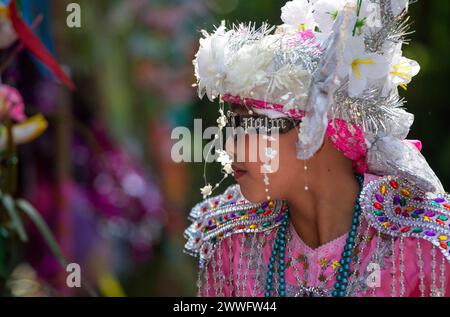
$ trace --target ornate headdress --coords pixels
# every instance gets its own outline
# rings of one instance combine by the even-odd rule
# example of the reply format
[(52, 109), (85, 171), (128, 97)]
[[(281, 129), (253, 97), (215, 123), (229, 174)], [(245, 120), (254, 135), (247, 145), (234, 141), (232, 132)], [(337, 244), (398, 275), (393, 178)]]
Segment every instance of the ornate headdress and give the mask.
[(393, 175), (407, 178), (427, 192), (444, 192), (442, 185), (420, 152), (420, 146), (405, 140), (415, 117), (403, 109), (404, 102), (399, 95), (398, 86), (405, 88), (420, 69), (418, 63), (402, 56), (402, 48), (408, 29), (408, 0), (295, 0), (287, 2), (282, 11), (283, 26), (271, 27), (266, 24), (259, 28), (252, 24), (240, 24), (227, 28), (224, 21), (211, 35), (204, 31), (194, 63), (200, 99), (206, 94), (211, 101), (217, 98), (223, 101), (248, 105), (272, 115), (280, 115), (301, 119), (297, 149), (298, 158), (304, 160), (311, 158), (321, 146), (326, 134), (335, 146), (355, 163), (355, 168), (360, 172), (368, 172), (382, 176)]

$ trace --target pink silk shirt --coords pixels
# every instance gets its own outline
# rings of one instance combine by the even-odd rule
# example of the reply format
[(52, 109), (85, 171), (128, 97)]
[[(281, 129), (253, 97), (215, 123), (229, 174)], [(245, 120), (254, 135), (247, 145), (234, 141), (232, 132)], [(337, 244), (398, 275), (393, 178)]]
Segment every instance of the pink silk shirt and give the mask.
[[(369, 226), (364, 220), (361, 226), (362, 237), (366, 237), (366, 243), (360, 245), (361, 261), (352, 262), (351, 272), (357, 267), (357, 274), (349, 278), (348, 296), (357, 297), (373, 296), (380, 297), (395, 297), (450, 296), (450, 287), (445, 287), (449, 282), (450, 264), (444, 257), (441, 251), (425, 240), (412, 237), (396, 238), (377, 233), (376, 229)], [(198, 284), (198, 296), (243, 297), (263, 297), (265, 292), (267, 268), (277, 230), (273, 229), (265, 232), (253, 233), (237, 233), (224, 239), (206, 266), (205, 270), (199, 271)], [(308, 296), (314, 288), (319, 289), (315, 296), (330, 296), (335, 282), (340, 259), (346, 242), (347, 234), (315, 249), (306, 246), (290, 222), (287, 238), (285, 279), (286, 283), (286, 297), (299, 297)], [(366, 174), (365, 184), (376, 177)], [(273, 282), (275, 293), (271, 296), (276, 296), (277, 283)], [(277, 280), (276, 273), (273, 280)]]

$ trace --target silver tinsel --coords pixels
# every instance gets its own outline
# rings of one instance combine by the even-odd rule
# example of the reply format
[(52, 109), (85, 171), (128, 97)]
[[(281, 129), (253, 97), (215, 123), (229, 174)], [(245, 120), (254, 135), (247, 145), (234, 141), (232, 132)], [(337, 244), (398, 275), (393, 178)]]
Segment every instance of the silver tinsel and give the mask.
[(365, 37), (366, 51), (382, 54), (384, 49), (383, 46), (387, 43), (395, 44), (400, 43), (406, 43), (406, 36), (412, 33), (408, 31), (410, 27), (409, 18), (406, 11), (397, 16), (392, 13), (390, 0), (369, 0), (372, 2), (380, 6), (381, 22), (382, 26), (376, 31), (370, 31)]

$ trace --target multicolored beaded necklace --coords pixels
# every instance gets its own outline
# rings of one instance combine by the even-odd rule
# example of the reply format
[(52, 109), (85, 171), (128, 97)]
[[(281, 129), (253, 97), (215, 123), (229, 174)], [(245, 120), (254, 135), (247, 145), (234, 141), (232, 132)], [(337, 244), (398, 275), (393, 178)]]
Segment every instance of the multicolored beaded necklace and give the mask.
[[(278, 293), (280, 297), (286, 297), (285, 264), (285, 253), (287, 241), (286, 237), (289, 221), (289, 209), (286, 208), (285, 214), (278, 230), (269, 261), (266, 282), (266, 286), (265, 297), (271, 297), (275, 275), (275, 264), (278, 260), (278, 267), (277, 271), (278, 275)], [(355, 203), (351, 228), (339, 263), (338, 273), (336, 277), (336, 281), (332, 295), (334, 297), (345, 297), (347, 289), (351, 262), (351, 257), (355, 243), (355, 239), (360, 220), (361, 208), (359, 199), (361, 198), (359, 193)], [(357, 174), (356, 178), (360, 186), (360, 193), (362, 191), (364, 183), (364, 175)]]

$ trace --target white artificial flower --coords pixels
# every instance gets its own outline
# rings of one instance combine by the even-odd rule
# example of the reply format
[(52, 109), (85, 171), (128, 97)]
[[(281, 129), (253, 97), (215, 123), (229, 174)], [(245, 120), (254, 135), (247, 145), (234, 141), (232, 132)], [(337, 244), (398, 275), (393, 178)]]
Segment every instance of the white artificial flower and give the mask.
[(225, 61), (228, 43), (230, 35), (230, 31), (227, 32), (223, 21), (221, 25), (213, 34), (204, 33), (204, 38), (200, 39), (200, 48), (196, 55), (196, 59), (194, 60), (195, 72), (198, 82), (199, 97), (202, 98), (206, 94), (212, 102), (219, 94), (223, 94), (223, 81), (226, 73), (225, 66)]
[(274, 57), (273, 50), (267, 47), (263, 47), (259, 41), (258, 43), (244, 45), (231, 59), (228, 66), (226, 81), (227, 93), (238, 96), (248, 96), (255, 87), (268, 83), (267, 71)]
[(205, 186), (206, 187), (201, 188), (201, 194), (202, 194), (204, 199), (211, 195), (212, 193), (212, 186), (209, 184)]
[(407, 89), (407, 85), (411, 82), (413, 77), (417, 75), (420, 71), (420, 65), (415, 61), (402, 56), (401, 44), (398, 44), (395, 50), (390, 69), (387, 82), (383, 90), (383, 94), (387, 95), (394, 90), (399, 86), (406, 90)]
[[(312, 76), (310, 72), (306, 70), (300, 65), (285, 65), (275, 73), (269, 76), (271, 79), (271, 85), (269, 93), (273, 93), (274, 90), (283, 91), (289, 91), (291, 96), (287, 99), (292, 99), (293, 96), (296, 99), (304, 99), (306, 100), (309, 93)], [(292, 109), (296, 106), (293, 104), (285, 103), (284, 109), (287, 111)]]
[(263, 173), (273, 173), (273, 171), (271, 165), (267, 163), (266, 163), (264, 164), (263, 165)]
[(284, 23), (285, 24), (299, 31), (314, 30), (316, 24), (314, 20), (313, 13), (313, 3), (307, 0), (294, 0), (286, 3), (282, 9), (282, 13), (281, 18)]
[(343, 10), (347, 0), (319, 0), (315, 3), (313, 16), (316, 23), (318, 27), (322, 33), (328, 33), (331, 31), (335, 21), (337, 17)]
[(233, 173), (234, 171), (231, 164), (227, 164), (223, 166), (223, 170), (225, 174), (229, 175)]
[(220, 130), (224, 128), (227, 125), (228, 121), (228, 120), (224, 113), (222, 109), (220, 109), (219, 112), (220, 112), (220, 116), (217, 120), (218, 126)]
[(269, 147), (265, 149), (265, 153), (268, 158), (270, 159), (274, 159), (278, 153), (277, 151), (272, 148)]
[(219, 155), (216, 161), (222, 164), (222, 166), (225, 166), (229, 164), (232, 164), (233, 162), (232, 158), (226, 151), (222, 150), (216, 150), (216, 151)]
[(396, 16), (400, 15), (403, 11), (408, 10), (409, 4), (409, 0), (391, 0), (391, 9), (394, 15)]
[(371, 79), (379, 79), (388, 75), (389, 67), (389, 63), (385, 56), (374, 53), (366, 53), (365, 48), (364, 39), (361, 37), (350, 37), (346, 44), (343, 59), (343, 65), (340, 67), (339, 72), (340, 76), (344, 77), (349, 76), (349, 97), (357, 97), (366, 89)]
[(201, 194), (202, 194), (204, 199), (211, 195), (212, 193), (212, 186), (209, 184), (205, 186), (206, 187), (201, 188)]

